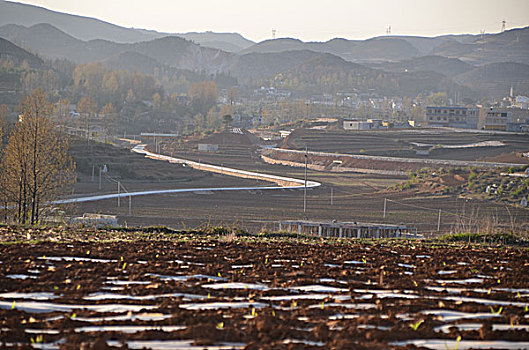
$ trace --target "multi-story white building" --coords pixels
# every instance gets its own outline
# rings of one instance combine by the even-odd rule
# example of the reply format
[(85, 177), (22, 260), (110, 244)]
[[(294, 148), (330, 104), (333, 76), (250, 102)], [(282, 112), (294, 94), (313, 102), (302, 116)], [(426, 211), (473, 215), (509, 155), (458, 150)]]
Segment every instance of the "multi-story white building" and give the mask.
[(478, 125), (478, 115), (479, 117), (478, 109), (474, 108), (447, 106), (433, 106), (426, 108), (426, 113), (427, 125), (430, 127), (448, 127), (470, 129), (477, 129)]

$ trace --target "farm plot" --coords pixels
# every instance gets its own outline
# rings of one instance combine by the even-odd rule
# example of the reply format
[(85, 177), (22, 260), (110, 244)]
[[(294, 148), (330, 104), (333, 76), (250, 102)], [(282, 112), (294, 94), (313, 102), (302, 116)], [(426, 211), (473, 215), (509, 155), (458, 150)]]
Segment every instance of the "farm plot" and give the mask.
[(499, 348), (516, 349), (529, 347), (529, 262), (527, 249), (470, 246), (400, 241), (334, 241), (221, 237), (182, 235), (172, 239), (160, 235), (141, 240), (82, 242), (73, 240), (66, 243), (0, 244), (0, 341), (3, 346), (32, 346), (36, 348), (60, 348), (101, 347), (210, 349), (265, 348), (392, 348), (414, 346), (435, 349)]

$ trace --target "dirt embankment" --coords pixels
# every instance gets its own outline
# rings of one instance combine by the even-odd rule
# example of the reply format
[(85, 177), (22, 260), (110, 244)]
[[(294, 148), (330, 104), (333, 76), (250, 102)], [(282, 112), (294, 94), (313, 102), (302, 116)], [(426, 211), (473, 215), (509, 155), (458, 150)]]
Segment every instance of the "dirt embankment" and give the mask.
[[(389, 175), (405, 176), (408, 171), (415, 171), (432, 165), (420, 162), (407, 162), (389, 161), (369, 159), (360, 159), (355, 157), (344, 155), (338, 155), (334, 156), (328, 155), (317, 155), (313, 153), (309, 153), (307, 167), (314, 170), (336, 172), (348, 172), (365, 173)], [(302, 152), (287, 152), (275, 149), (264, 149), (261, 157), (266, 163), (273, 164), (278, 164), (296, 167), (305, 167), (305, 154)]]

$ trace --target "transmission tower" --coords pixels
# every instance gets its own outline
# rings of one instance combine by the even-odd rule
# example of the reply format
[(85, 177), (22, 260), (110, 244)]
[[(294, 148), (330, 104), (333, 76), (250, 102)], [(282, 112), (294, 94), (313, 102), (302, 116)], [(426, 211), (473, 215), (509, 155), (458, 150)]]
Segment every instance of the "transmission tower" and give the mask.
[(502, 22), (501, 32), (504, 32), (506, 29), (506, 20), (502, 20), (501, 24)]
[(388, 26), (386, 29), (386, 35), (391, 35), (391, 26)]
[(276, 34), (277, 30), (273, 29), (272, 32), (272, 38), (275, 39), (276, 39)]

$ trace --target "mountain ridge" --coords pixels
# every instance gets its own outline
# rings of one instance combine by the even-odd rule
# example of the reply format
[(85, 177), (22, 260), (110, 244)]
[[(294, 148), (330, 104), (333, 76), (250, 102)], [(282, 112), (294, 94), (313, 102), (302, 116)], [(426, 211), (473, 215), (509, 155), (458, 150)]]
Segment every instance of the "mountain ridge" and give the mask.
[(234, 44), (234, 50), (245, 48), (254, 42), (243, 37), (238, 33), (214, 33), (210, 32), (198, 33), (194, 32), (190, 33), (165, 33), (152, 30), (133, 28), (127, 28), (95, 18), (76, 15), (54, 11), (43, 7), (0, 0), (0, 26), (8, 24), (16, 24), (30, 27), (39, 23), (48, 23), (78, 39), (85, 41), (97, 39), (102, 39), (119, 43), (135, 43), (154, 39), (167, 36), (179, 36), (207, 47), (207, 42), (212, 41), (212, 37), (216, 38), (216, 46), (227, 48)]

